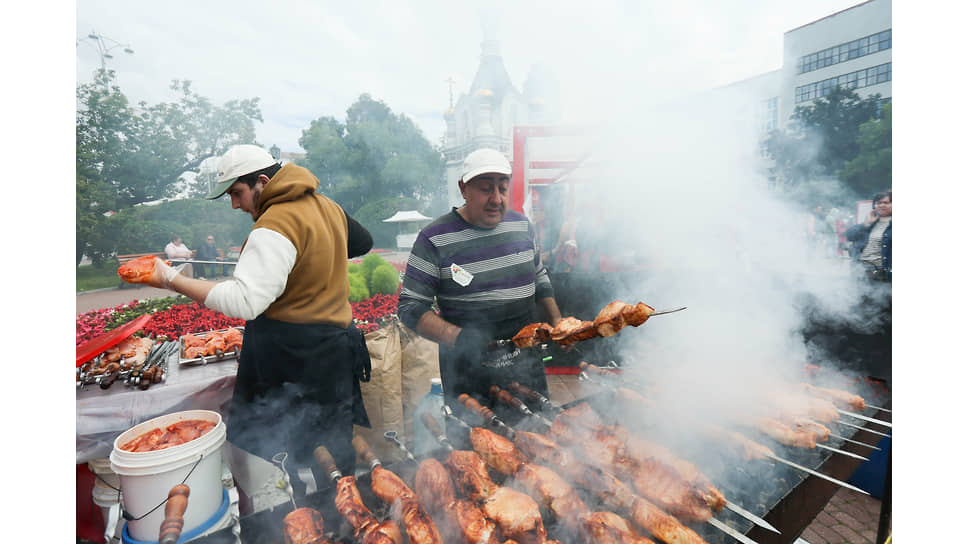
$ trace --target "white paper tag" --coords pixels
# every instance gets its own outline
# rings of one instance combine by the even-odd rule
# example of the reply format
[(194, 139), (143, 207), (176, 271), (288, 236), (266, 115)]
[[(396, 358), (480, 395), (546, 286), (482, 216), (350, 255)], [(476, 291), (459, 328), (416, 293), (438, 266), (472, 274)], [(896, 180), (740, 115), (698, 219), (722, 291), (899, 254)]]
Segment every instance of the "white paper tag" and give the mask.
[(455, 263), (451, 264), (451, 270), (452, 276), (455, 282), (462, 286), (466, 286), (470, 284), (473, 279), (473, 275)]

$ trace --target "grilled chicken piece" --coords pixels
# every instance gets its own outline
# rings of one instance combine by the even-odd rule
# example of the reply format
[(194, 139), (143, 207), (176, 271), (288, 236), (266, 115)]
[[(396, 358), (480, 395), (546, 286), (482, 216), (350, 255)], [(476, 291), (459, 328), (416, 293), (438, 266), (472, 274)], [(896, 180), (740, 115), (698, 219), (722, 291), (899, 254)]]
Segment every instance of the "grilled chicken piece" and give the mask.
[(437, 459), (427, 458), (421, 462), (415, 475), (414, 489), (421, 504), (430, 514), (435, 514), (444, 510), (448, 504), (455, 500), (456, 496), (452, 480), (446, 469)]
[(495, 522), (486, 517), (483, 510), (469, 500), (463, 499), (457, 499), (448, 505), (447, 516), (451, 521), (451, 525), (458, 528), (462, 537), (467, 544), (499, 544), (498, 533)]
[(336, 496), (334, 501), (337, 509), (355, 529), (355, 538), (364, 544), (403, 544), (403, 537), (395, 521), (389, 520), (380, 523), (362, 501), (354, 476), (345, 476), (337, 481), (337, 489)]
[(532, 323), (521, 329), (512, 339), (515, 345), (520, 348), (526, 348), (533, 347), (539, 344), (547, 342), (551, 340), (551, 335), (552, 327), (546, 323)]
[(770, 437), (780, 443), (789, 446), (811, 449), (816, 448), (816, 440), (813, 434), (806, 432), (795, 430), (775, 419), (767, 418), (761, 418), (757, 423), (757, 428)]
[(459, 494), (467, 497), (471, 500), (478, 503), (482, 502), (495, 491), (498, 485), (492, 481), (487, 471), (486, 463), (480, 455), (473, 451), (456, 450), (449, 453), (444, 463), (450, 473)]
[(542, 507), (547, 510), (574, 533), (579, 533), (578, 518), (588, 512), (588, 508), (571, 485), (563, 477), (553, 470), (544, 466), (529, 463), (525, 463), (520, 466), (514, 476), (514, 486), (520, 488), (534, 499)]
[(292, 511), (283, 518), (283, 534), (285, 544), (331, 544), (331, 541), (324, 536), (324, 521), (322, 515), (315, 509), (303, 507)]
[(639, 535), (627, 520), (612, 512), (603, 511), (583, 514), (578, 520), (581, 525), (584, 541), (593, 544), (654, 544), (654, 541)]
[(479, 454), (490, 468), (502, 474), (510, 476), (517, 471), (519, 466), (527, 462), (527, 458), (519, 451), (510, 440), (487, 429), (479, 427), (472, 427), (469, 434), (471, 444), (475, 452)]
[(498, 488), (484, 501), (483, 508), (485, 515), (496, 523), (504, 537), (512, 539), (520, 544), (543, 544), (546, 539), (546, 530), (543, 523), (538, 505), (532, 498), (525, 494), (508, 487), (503, 486)]
[(640, 438), (630, 436), (626, 429), (618, 426), (601, 426), (595, 431), (588, 423), (595, 420), (585, 413), (582, 420), (574, 415), (565, 418), (567, 410), (557, 417), (548, 433), (554, 441), (574, 445), (584, 459), (593, 460), (604, 469), (630, 481), (637, 492), (669, 513), (691, 521), (705, 521), (723, 508), (726, 501), (722, 494), (694, 465), (676, 457), (665, 448)]
[(836, 405), (854, 410), (860, 412), (864, 411), (866, 408), (865, 400), (860, 396), (846, 391), (835, 389), (817, 387), (807, 383), (801, 383), (801, 386), (806, 393), (832, 402)]
[(445, 542), (464, 542), (468, 544), (498, 544), (496, 524), (485, 517), (483, 511), (473, 503), (465, 499), (457, 499), (453, 483), (447, 469), (433, 457), (421, 461), (416, 474), (414, 488), (421, 505), (438, 521), (438, 529)]
[(709, 425), (703, 426), (703, 432), (708, 435), (718, 439), (724, 442), (733, 449), (742, 454), (747, 461), (754, 459), (767, 459), (775, 454), (771, 449), (748, 438), (740, 433), (734, 431), (730, 431), (717, 426)]
[(557, 343), (561, 343), (565, 338), (580, 330), (583, 322), (577, 318), (571, 317), (563, 317), (551, 331), (551, 340)]
[(622, 316), (626, 325), (629, 325), (637, 327), (644, 323), (655, 310), (650, 306), (640, 302), (633, 306), (630, 304), (625, 306), (622, 310)]
[(625, 325), (625, 320), (622, 314), (622, 310), (628, 305), (621, 301), (614, 301), (603, 308), (593, 322), (596, 330), (601, 337), (609, 337), (618, 333)]
[(548, 466), (561, 475), (577, 485), (593, 493), (605, 504), (612, 508), (622, 511), (627, 511), (631, 520), (639, 526), (667, 544), (707, 544), (699, 535), (647, 500), (635, 494), (630, 487), (614, 475), (604, 470), (586, 458), (580, 459), (547, 437), (519, 430), (515, 437), (515, 442), (526, 455)]
[(380, 465), (376, 465), (371, 472), (371, 484), (373, 492), (383, 501), (391, 506), (390, 514), (393, 519), (403, 525), (408, 536), (410, 544), (439, 544), (443, 542), (439, 533), (429, 514), (420, 504), (415, 493), (394, 473)]
[(808, 418), (793, 416), (795, 417), (783, 418), (780, 420), (796, 431), (809, 433), (813, 436), (816, 442), (824, 442), (828, 440), (830, 435), (830, 429), (823, 425)]
[(765, 403), (772, 412), (781, 416), (805, 416), (821, 423), (828, 423), (839, 419), (840, 415), (835, 404), (825, 399), (810, 396), (797, 391), (779, 389), (765, 395)]
[(214, 331), (208, 334), (204, 347), (205, 349), (205, 355), (221, 355), (225, 353), (226, 349), (226, 342), (220, 333)]

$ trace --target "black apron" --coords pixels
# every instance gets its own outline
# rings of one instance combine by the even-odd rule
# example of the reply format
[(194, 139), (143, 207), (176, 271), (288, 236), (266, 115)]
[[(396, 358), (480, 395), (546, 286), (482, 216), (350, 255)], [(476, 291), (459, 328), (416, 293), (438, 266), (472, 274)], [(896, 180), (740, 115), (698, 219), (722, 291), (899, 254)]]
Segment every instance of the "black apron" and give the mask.
[(238, 447), (267, 460), (278, 452), (288, 452), (288, 466), (314, 466), (313, 450), (320, 445), (327, 446), (343, 474), (353, 474), (356, 455), (351, 444), (354, 424), (370, 427), (363, 403), (359, 381), (369, 381), (370, 361), (363, 334), (352, 325), (346, 328), (320, 324), (292, 324), (260, 316), (246, 323), (238, 370), (227, 425), (227, 439)]

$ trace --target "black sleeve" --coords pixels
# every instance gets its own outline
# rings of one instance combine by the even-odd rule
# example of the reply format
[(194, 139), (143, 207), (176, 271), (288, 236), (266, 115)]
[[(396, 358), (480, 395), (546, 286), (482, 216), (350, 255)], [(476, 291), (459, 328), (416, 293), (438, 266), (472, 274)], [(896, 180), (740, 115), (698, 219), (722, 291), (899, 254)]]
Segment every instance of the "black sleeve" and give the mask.
[(348, 240), (348, 257), (353, 258), (364, 255), (372, 249), (373, 243), (372, 237), (368, 230), (350, 216), (343, 210), (347, 220)]

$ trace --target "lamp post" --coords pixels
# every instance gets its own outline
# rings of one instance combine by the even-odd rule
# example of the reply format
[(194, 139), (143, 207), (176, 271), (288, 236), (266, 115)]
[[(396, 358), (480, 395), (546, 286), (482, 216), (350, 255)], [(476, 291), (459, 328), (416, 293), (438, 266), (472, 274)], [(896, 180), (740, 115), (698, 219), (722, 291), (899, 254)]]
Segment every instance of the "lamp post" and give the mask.
[(122, 48), (123, 52), (129, 54), (134, 53), (129, 44), (122, 44), (112, 39), (97, 33), (96, 31), (92, 31), (87, 37), (95, 42), (100, 59), (102, 70), (106, 70), (106, 59), (111, 59), (114, 57), (110, 52), (118, 48)]

